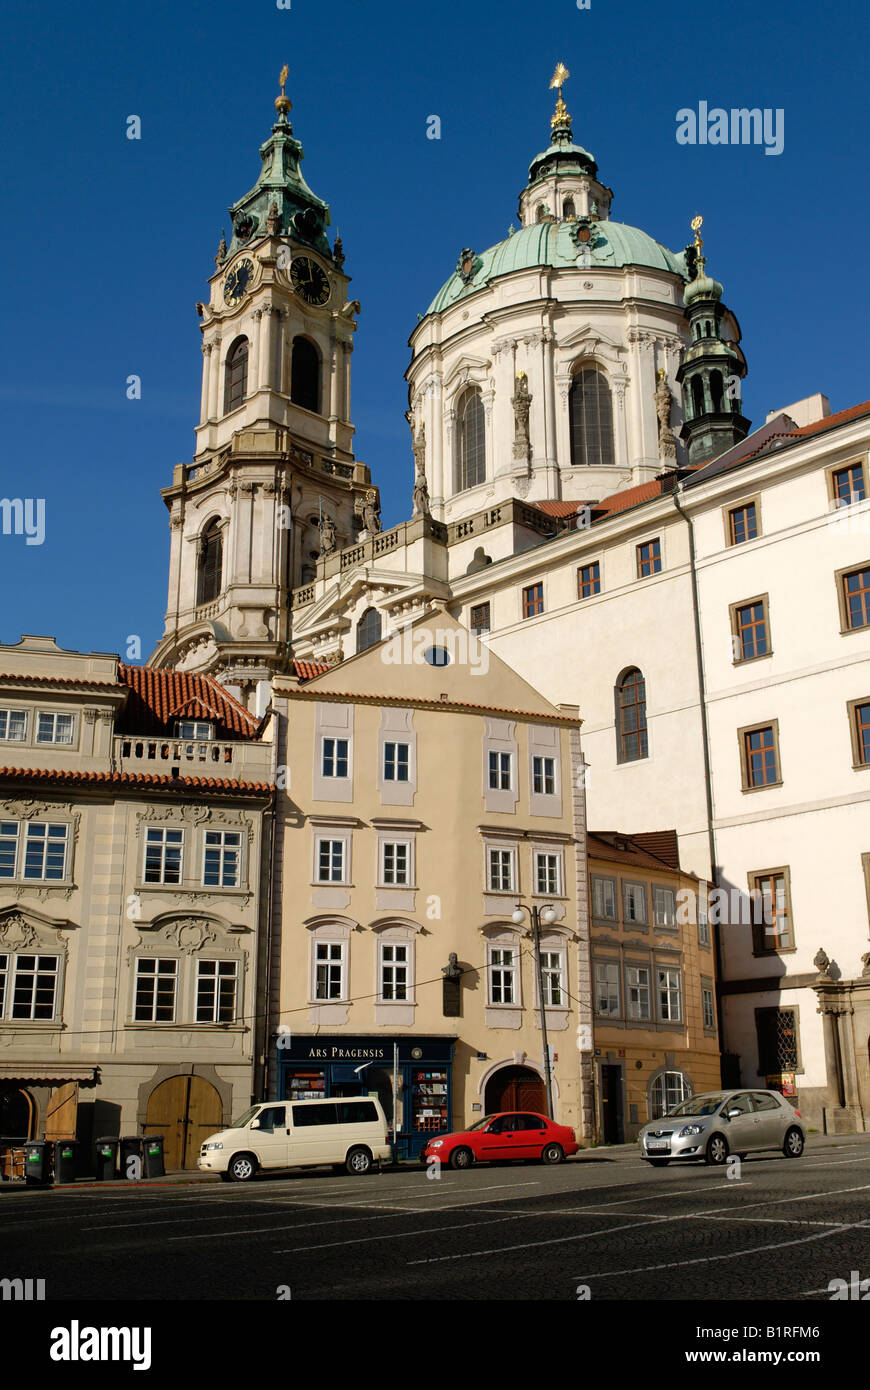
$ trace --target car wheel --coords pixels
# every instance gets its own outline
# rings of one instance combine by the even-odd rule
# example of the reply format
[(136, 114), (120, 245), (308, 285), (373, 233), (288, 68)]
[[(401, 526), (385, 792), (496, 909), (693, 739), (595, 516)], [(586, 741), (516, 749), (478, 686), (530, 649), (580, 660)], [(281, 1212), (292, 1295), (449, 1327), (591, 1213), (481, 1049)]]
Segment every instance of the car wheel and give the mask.
[(705, 1161), (711, 1165), (721, 1165), (725, 1163), (729, 1154), (729, 1147), (725, 1138), (719, 1134), (714, 1134), (708, 1142), (705, 1152)]
[(645, 1160), (653, 1166), (659, 1167), (669, 1165), (670, 1160), (666, 1158), (655, 1158)]
[(236, 1182), (250, 1181), (255, 1174), (257, 1166), (255, 1158), (249, 1153), (241, 1153), (233, 1156), (228, 1167), (228, 1174), (229, 1180)]
[(565, 1156), (562, 1147), (557, 1143), (547, 1143), (541, 1151), (541, 1163), (549, 1165), (554, 1165), (562, 1162)]
[(465, 1169), (470, 1167), (473, 1160), (473, 1156), (471, 1150), (466, 1147), (459, 1147), (452, 1151), (449, 1162), (452, 1169)]
[(346, 1170), (350, 1175), (358, 1176), (368, 1174), (372, 1167), (372, 1156), (366, 1148), (355, 1148), (350, 1150), (346, 1158), (345, 1165)]
[(800, 1130), (795, 1127), (790, 1127), (786, 1134), (783, 1146), (783, 1153), (788, 1158), (796, 1158), (802, 1155), (804, 1148), (804, 1139)]

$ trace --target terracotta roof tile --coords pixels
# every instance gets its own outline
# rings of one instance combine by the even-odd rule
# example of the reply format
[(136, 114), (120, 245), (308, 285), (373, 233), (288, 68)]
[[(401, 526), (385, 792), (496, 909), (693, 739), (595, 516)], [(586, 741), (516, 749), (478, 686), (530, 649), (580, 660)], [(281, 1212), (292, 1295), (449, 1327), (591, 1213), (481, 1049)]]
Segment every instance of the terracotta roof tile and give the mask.
[(293, 665), (293, 674), (301, 681), (307, 681), (323, 673), (331, 668), (327, 664), (314, 662), (305, 660), (294, 660)]
[(36, 674), (6, 673), (0, 673), (0, 682), (39, 685), (51, 687), (67, 687), (108, 691), (117, 691), (119, 687), (115, 682), (90, 679)]
[(434, 710), (451, 710), (455, 712), (492, 713), (542, 723), (548, 723), (569, 727), (579, 727), (583, 722), (581, 718), (564, 715), (555, 710), (551, 713), (545, 711), (533, 712), (506, 707), (499, 707), (460, 701), (415, 698), (410, 696), (394, 696), (356, 692), (339, 692), (293, 687), (280, 687), (280, 676), (277, 680), (279, 695), (297, 699), (318, 700), (329, 700), (341, 702), (355, 701), (364, 704), (393, 705)]
[(589, 859), (598, 859), (651, 869), (677, 871), (689, 877), (697, 877), (688, 871), (680, 868), (675, 831), (647, 832), (630, 835), (617, 832), (597, 832), (589, 830), (587, 834), (587, 851)]
[(560, 518), (576, 515), (581, 511), (584, 506), (596, 506), (595, 502), (569, 501), (558, 499), (549, 499), (525, 504), (533, 507), (547, 515)]
[(870, 415), (870, 400), (854, 406), (799, 427), (793, 432), (797, 435), (804, 436), (822, 432), (866, 415)]
[(653, 499), (661, 494), (662, 489), (660, 480), (655, 479), (621, 492), (617, 492), (595, 504), (594, 510), (601, 519)]
[(198, 717), (191, 712), (197, 708), (208, 712), (203, 717), (216, 720), (218, 736), (251, 740), (255, 736), (258, 723), (215, 679), (207, 675), (143, 666), (130, 666), (120, 662), (118, 670), (119, 680), (130, 688), (130, 696), (117, 724), (116, 732), (143, 734), (172, 732), (170, 725), (179, 717)]
[(69, 785), (123, 785), (170, 789), (184, 787), (201, 793), (210, 792), (222, 793), (239, 792), (262, 794), (271, 794), (273, 788), (269, 783), (255, 782), (246, 782), (230, 779), (160, 775), (144, 773), (106, 772), (40, 768), (0, 767), (0, 780), (48, 782)]

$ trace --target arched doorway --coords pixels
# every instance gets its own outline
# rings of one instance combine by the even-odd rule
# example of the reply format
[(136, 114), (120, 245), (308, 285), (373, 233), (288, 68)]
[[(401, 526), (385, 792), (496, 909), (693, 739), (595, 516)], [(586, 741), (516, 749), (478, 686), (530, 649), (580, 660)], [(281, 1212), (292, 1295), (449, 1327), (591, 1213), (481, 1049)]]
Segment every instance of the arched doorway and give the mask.
[(149, 1098), (146, 1114), (146, 1128), (153, 1133), (162, 1133), (164, 1137), (165, 1164), (167, 1171), (195, 1168), (201, 1144), (206, 1137), (222, 1128), (224, 1123), (221, 1100), (218, 1092), (212, 1084), (197, 1075), (180, 1075), (169, 1078), (158, 1085)]
[(546, 1114), (546, 1102), (544, 1082), (538, 1073), (525, 1066), (508, 1066), (500, 1069), (487, 1081), (484, 1100), (485, 1113), (489, 1114), (499, 1111), (528, 1111)]
[(0, 1085), (0, 1136), (20, 1139), (33, 1139), (36, 1106), (28, 1091), (13, 1086)]

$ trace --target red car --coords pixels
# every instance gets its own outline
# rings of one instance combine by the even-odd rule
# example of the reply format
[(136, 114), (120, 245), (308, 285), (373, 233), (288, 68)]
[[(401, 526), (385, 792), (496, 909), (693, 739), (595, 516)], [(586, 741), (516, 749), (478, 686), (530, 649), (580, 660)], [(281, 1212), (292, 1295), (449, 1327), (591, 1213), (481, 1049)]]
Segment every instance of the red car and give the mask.
[(557, 1124), (542, 1114), (524, 1112), (501, 1112), (484, 1117), (468, 1129), (431, 1139), (420, 1157), (424, 1164), (435, 1158), (455, 1169), (467, 1168), (476, 1162), (512, 1160), (538, 1160), (547, 1164), (556, 1164), (579, 1150), (573, 1128)]

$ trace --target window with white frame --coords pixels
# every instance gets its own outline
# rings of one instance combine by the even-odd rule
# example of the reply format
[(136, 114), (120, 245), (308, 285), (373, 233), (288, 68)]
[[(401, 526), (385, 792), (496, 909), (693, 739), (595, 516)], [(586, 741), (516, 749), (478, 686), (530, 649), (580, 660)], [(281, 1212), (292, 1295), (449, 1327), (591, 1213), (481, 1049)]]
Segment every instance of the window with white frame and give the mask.
[(616, 905), (616, 885), (615, 880), (597, 876), (592, 876), (593, 916), (598, 919), (615, 920), (617, 916)]
[(681, 973), (678, 968), (656, 967), (659, 1017), (660, 1021), (680, 1022), (682, 1014), (681, 985)]
[(74, 716), (70, 714), (57, 712), (39, 712), (37, 716), (37, 744), (72, 745), (74, 732)]
[(678, 1105), (691, 1097), (692, 1092), (689, 1080), (682, 1072), (666, 1071), (654, 1079), (650, 1087), (650, 1119), (657, 1119), (669, 1113)]
[(136, 961), (134, 1022), (172, 1022), (175, 1018), (178, 970), (178, 961), (174, 958), (139, 957)]
[(532, 761), (533, 767), (533, 790), (535, 794), (546, 795), (554, 795), (556, 786), (556, 767), (555, 758), (547, 756), (534, 756)]
[(676, 899), (675, 890), (655, 884), (653, 888), (655, 926), (671, 928), (676, 928)]
[(511, 948), (496, 946), (488, 946), (488, 953), (490, 1005), (510, 1005), (515, 1003), (516, 995), (516, 952)]
[(348, 778), (348, 757), (349, 741), (343, 738), (326, 737), (322, 738), (322, 777), (327, 778)]
[(618, 1017), (620, 1013), (619, 967), (617, 961), (597, 961), (594, 968), (595, 982), (595, 1013), (601, 1017)]
[(646, 885), (641, 883), (622, 881), (624, 923), (646, 923), (648, 919), (647, 910), (647, 894)]
[(715, 1026), (715, 1015), (714, 994), (712, 985), (702, 985), (702, 1005), (703, 1027), (711, 1031)]
[(535, 872), (536, 894), (541, 895), (558, 896), (561, 892), (561, 854), (557, 852), (535, 852)]
[(211, 740), (214, 736), (214, 725), (209, 721), (186, 720), (178, 720), (176, 726), (176, 736), (182, 739), (201, 740)]
[(345, 997), (344, 983), (345, 965), (345, 942), (315, 941), (315, 999), (319, 1001), (337, 1000)]
[(512, 786), (512, 765), (513, 755), (508, 752), (502, 752), (490, 750), (488, 759), (489, 773), (489, 787), (494, 790), (510, 790)]
[(206, 831), (204, 841), (203, 886), (238, 887), (240, 882), (241, 832), (223, 831)]
[(317, 847), (317, 881), (323, 883), (340, 883), (345, 881), (346, 844), (345, 839), (318, 838)]
[(488, 852), (488, 882), (490, 891), (497, 892), (515, 892), (515, 876), (514, 872), (515, 854), (513, 849), (490, 848)]
[(184, 831), (165, 828), (150, 828), (146, 830), (144, 876), (144, 883), (175, 884), (181, 883)]
[(0, 741), (21, 742), (25, 741), (27, 732), (27, 711), (3, 708), (0, 711)]
[(409, 999), (409, 976), (410, 946), (406, 943), (380, 942), (380, 1002), (403, 1002)]
[(385, 741), (383, 745), (383, 781), (407, 782), (409, 778), (410, 754), (410, 746), (408, 742), (390, 741)]
[(0, 1019), (28, 1021), (52, 1020), (57, 1014), (60, 958), (55, 954), (0, 954)]
[(63, 880), (65, 876), (69, 826), (65, 824), (57, 824), (37, 822), (27, 822), (25, 832), (23, 878), (44, 881)]
[(0, 821), (0, 878), (14, 879), (16, 875), (19, 833), (20, 826), (18, 821)]
[(626, 980), (627, 1014), (629, 1019), (642, 1021), (651, 1019), (651, 1007), (650, 972), (649, 968), (645, 966), (626, 964)]
[(196, 1023), (218, 1023), (235, 1021), (237, 1010), (238, 962), (234, 960), (198, 960), (196, 980)]
[(541, 966), (543, 982), (544, 1003), (546, 1007), (561, 1007), (567, 1004), (564, 981), (564, 955), (562, 951), (556, 950), (541, 950)]
[(381, 841), (381, 881), (384, 886), (408, 886), (410, 882), (410, 844), (406, 841)]

